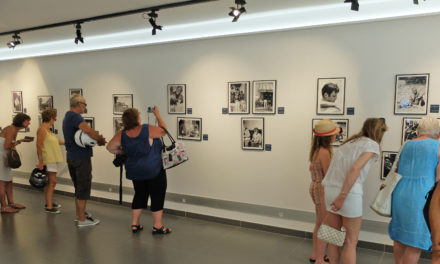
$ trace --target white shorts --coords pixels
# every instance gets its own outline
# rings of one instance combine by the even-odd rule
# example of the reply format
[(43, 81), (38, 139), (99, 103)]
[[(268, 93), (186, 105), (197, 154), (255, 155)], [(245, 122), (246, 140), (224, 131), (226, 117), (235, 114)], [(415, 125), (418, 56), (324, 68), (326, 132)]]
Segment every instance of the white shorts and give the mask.
[(60, 163), (58, 162), (56, 163), (49, 163), (45, 164), (46, 168), (48, 172), (56, 172), (54, 173), (58, 172), (58, 166)]
[(339, 194), (341, 189), (338, 187), (328, 186), (324, 186), (324, 192), (326, 207), (328, 211), (349, 218), (354, 218), (361, 217), (363, 212), (363, 200), (361, 194), (353, 193), (349, 192), (340, 210), (336, 211), (337, 212), (332, 211), (330, 205)]

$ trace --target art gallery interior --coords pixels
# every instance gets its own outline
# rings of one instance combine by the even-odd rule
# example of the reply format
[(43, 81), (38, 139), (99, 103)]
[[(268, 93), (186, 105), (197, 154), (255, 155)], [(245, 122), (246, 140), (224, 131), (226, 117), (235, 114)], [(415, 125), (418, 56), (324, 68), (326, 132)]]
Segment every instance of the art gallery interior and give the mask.
[[(205, 141), (183, 140), (190, 160), (168, 171), (168, 186), (165, 206), (170, 214), (224, 223), (228, 225), (310, 238), (314, 225), (314, 206), (309, 194), (310, 179), (308, 157), (312, 133), (312, 120), (319, 118), (348, 119), (348, 136), (358, 132), (367, 117), (384, 117), (389, 127), (381, 145), (381, 151), (398, 151), (401, 144), (403, 118), (427, 116), (394, 114), (396, 74), (429, 74), (429, 88), (427, 97), (428, 115), (440, 118), (440, 113), (430, 113), (430, 105), (440, 104), (440, 53), (439, 49), (440, 3), (431, 0), (421, 1), (417, 6), (410, 0), (359, 0), (360, 11), (350, 11), (350, 5), (340, 0), (310, 1), (266, 0), (248, 0), (245, 13), (234, 23), (228, 14), (234, 0), (220, 0), (161, 10), (156, 22), (164, 27), (152, 35), (150, 23), (139, 14), (82, 23), (83, 43), (74, 44), (75, 24), (20, 33), (23, 43), (12, 49), (5, 44), (12, 39), (12, 34), (0, 36), (0, 128), (9, 125), (13, 114), (12, 91), (22, 91), (24, 110), (32, 119), (29, 131), (17, 136), (36, 136), (39, 115), (38, 96), (53, 96), (53, 105), (59, 113), (55, 128), (62, 139), (62, 117), (69, 108), (69, 89), (81, 89), (88, 103), (86, 117), (94, 117), (94, 127), (109, 140), (113, 137), (113, 118), (121, 116), (113, 113), (113, 94), (133, 94), (133, 107), (140, 109), (142, 122), (155, 121), (147, 112), (147, 107), (157, 105), (172, 135), (177, 137), (177, 119), (181, 117), (202, 119), (202, 134), (209, 136)], [(28, 1), (0, 3), (0, 33), (21, 29), (176, 2), (172, 0), (138, 1), (56, 1), (46, 0), (39, 4)], [(226, 114), (223, 110), (228, 108), (228, 82), (276, 80), (276, 109), (282, 107), (285, 111), (272, 114), (235, 114)], [(372, 166), (364, 186), (363, 223), (360, 235), (360, 248), (392, 252), (392, 243), (387, 232), (389, 218), (378, 216), (369, 207), (381, 183), (381, 159)], [(94, 147), (92, 197), (99, 202), (92, 207), (121, 207), (116, 202), (119, 197), (119, 169), (112, 165), (113, 156), (104, 147)], [(340, 78), (345, 78), (345, 94), (344, 115), (317, 115), (317, 78)], [(19, 197), (38, 197), (39, 193), (29, 196), (28, 178), (37, 161), (35, 143), (18, 146), (24, 164), (13, 172), (17, 200), (27, 203)], [(270, 144), (270, 150), (242, 149), (241, 118), (264, 118), (264, 144)], [(186, 84), (186, 107), (192, 110), (191, 114), (169, 114), (167, 102), (167, 84)], [(66, 166), (58, 175), (57, 195), (67, 197), (74, 190)], [(124, 192), (123, 199), (127, 204), (131, 202), (133, 194), (131, 181), (123, 179)], [(63, 211), (63, 215), (74, 215), (73, 211)], [(348, 113), (346, 108), (354, 108), (354, 114)], [(6, 225), (6, 216), (2, 216), (2, 226)], [(89, 260), (71, 263), (94, 263)], [(59, 198), (71, 204), (70, 198)]]

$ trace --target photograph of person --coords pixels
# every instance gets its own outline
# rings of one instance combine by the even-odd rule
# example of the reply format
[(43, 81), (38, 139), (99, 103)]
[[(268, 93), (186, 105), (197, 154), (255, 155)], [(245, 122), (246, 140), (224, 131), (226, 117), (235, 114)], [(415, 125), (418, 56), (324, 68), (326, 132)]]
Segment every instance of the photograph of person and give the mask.
[(201, 141), (202, 135), (202, 119), (200, 118), (187, 118), (179, 117), (177, 118), (178, 128), (178, 134), (177, 138), (179, 139), (194, 140)]
[(395, 100), (394, 114), (427, 114), (427, 100), (429, 80), (429, 74), (415, 74), (413, 75), (396, 75)]
[(318, 78), (317, 101), (317, 115), (342, 115), (346, 112), (344, 111), (345, 103), (345, 78)]
[(23, 112), (23, 102), (22, 91), (13, 91), (12, 94), (13, 112), (15, 113), (19, 113)]
[(275, 114), (276, 90), (276, 81), (253, 81), (253, 114)]
[(167, 86), (168, 96), (168, 113), (173, 114), (185, 114), (186, 108), (186, 85), (184, 84), (170, 84)]
[(228, 99), (229, 106), (228, 106), (230, 115), (231, 114), (248, 114), (249, 112), (249, 82), (233, 82), (228, 84), (228, 91), (229, 101)]
[(242, 118), (242, 149), (251, 150), (264, 150), (264, 118)]

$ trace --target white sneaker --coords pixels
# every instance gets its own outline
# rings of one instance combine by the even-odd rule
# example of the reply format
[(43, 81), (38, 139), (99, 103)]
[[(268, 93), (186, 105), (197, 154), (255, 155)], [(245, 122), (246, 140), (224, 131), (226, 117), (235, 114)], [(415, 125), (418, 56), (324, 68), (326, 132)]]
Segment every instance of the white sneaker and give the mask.
[[(91, 217), (92, 217), (92, 214), (88, 212), (85, 212), (85, 216), (86, 218)], [(75, 217), (74, 222), (78, 222), (78, 218), (76, 218)]]
[(100, 223), (100, 220), (96, 219), (94, 219), (91, 217), (86, 217), (85, 221), (78, 221), (77, 224), (78, 227), (91, 226), (92, 226), (96, 225)]

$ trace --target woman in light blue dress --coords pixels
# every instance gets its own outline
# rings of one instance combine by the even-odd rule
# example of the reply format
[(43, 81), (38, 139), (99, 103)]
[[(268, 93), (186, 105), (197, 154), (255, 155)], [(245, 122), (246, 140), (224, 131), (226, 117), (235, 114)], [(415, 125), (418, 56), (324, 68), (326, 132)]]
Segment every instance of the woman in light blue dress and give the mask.
[(425, 117), (420, 122), (417, 131), (418, 137), (406, 143), (401, 153), (398, 165), (398, 172), (402, 177), (393, 192), (392, 199), (392, 219), (389, 225), (389, 234), (394, 243), (394, 253), (395, 263), (417, 263), (421, 254), (421, 250), (429, 250), (431, 247), (431, 242), (430, 233), (425, 221), (423, 214), (423, 210), (426, 200), (425, 196), (434, 185), (440, 173), (439, 160), (439, 149), (440, 143), (438, 140), (440, 130), (439, 121), (431, 117)]

